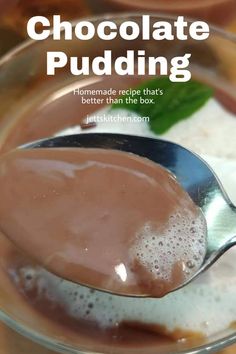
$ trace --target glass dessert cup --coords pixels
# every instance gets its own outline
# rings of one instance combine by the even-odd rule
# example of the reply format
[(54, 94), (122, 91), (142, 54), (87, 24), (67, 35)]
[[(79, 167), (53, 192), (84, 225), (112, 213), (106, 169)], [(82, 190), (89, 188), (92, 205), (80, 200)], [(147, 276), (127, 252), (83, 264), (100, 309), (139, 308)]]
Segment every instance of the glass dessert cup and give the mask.
[(115, 11), (121, 12), (134, 11), (139, 11), (143, 13), (150, 12), (165, 13), (182, 16), (187, 16), (192, 18), (204, 20), (216, 25), (223, 27), (227, 27), (236, 20), (236, 0), (198, 0), (194, 1), (186, 0), (146, 0), (148, 1), (140, 0), (135, 1), (127, 0), (99, 0), (97, 1), (89, 0), (90, 7), (97, 12), (101, 13)]
[[(90, 42), (79, 43), (75, 38), (72, 42), (65, 41), (53, 42), (51, 38), (45, 41), (35, 43), (30, 40), (5, 56), (0, 63), (0, 125), (1, 129), (0, 148), (1, 153), (28, 141), (47, 137), (72, 126), (78, 125), (84, 117), (96, 111), (101, 106), (93, 105), (82, 105), (80, 96), (72, 94), (75, 89), (82, 88), (127, 88), (135, 86), (141, 79), (136, 77), (126, 78), (118, 78), (72, 77), (69, 73), (68, 68), (62, 70), (54, 77), (46, 77), (46, 51), (51, 50), (63, 50), (70, 56), (86, 56), (95, 57), (101, 55), (104, 49), (113, 49), (114, 56), (121, 56), (128, 49), (145, 49), (148, 55), (172, 57), (187, 52), (192, 52), (191, 68), (194, 75), (200, 80), (216, 87), (219, 98), (230, 110), (235, 110), (235, 106), (231, 103), (236, 100), (236, 72), (234, 64), (236, 59), (236, 43), (234, 37), (212, 27), (210, 39), (202, 43), (190, 40), (182, 42), (175, 41), (171, 43), (150, 41), (144, 44), (138, 40), (128, 44), (120, 38), (105, 44), (97, 38)], [(17, 262), (12, 265), (9, 261), (14, 253), (3, 235), (0, 235), (0, 282), (1, 286), (0, 297), (0, 319), (13, 329), (25, 336), (49, 348), (62, 353), (98, 353), (103, 354), (116, 353), (165, 354), (214, 352), (232, 344), (236, 342), (236, 331), (232, 327), (203, 339), (182, 340), (172, 343), (146, 346), (145, 343), (135, 343), (138, 339), (138, 329), (135, 333), (136, 338), (129, 347), (125, 341), (118, 346), (114, 344), (115, 337), (109, 334), (109, 343), (101, 340), (94, 330), (80, 332), (68, 330), (62, 319), (53, 319), (27, 301), (17, 287), (17, 277), (14, 270)], [(127, 14), (122, 16), (112, 16), (112, 20), (118, 23), (123, 19), (140, 21), (140, 15)], [(154, 21), (166, 19), (170, 21), (175, 20), (164, 16), (159, 17), (153, 14)], [(100, 18), (91, 19), (95, 24), (101, 20)], [(94, 342), (91, 346), (90, 336), (94, 336)], [(21, 128), (16, 126), (21, 121)], [(147, 299), (146, 301), (160, 301)], [(222, 91), (228, 94), (221, 95)]]

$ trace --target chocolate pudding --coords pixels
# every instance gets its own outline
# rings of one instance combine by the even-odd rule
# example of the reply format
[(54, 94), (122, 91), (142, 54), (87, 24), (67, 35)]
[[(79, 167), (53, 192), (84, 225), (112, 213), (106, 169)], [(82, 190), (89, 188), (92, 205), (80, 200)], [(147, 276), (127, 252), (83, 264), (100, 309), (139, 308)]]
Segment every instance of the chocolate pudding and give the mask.
[(203, 262), (206, 251), (206, 223), (203, 215), (170, 172), (147, 159), (123, 152), (101, 149), (62, 148), (58, 149), (37, 149), (27, 150), (19, 149), (4, 155), (0, 159), (0, 192), (1, 196), (0, 217), (0, 230), (6, 235), (21, 249), (49, 270), (65, 279), (100, 289), (126, 295), (143, 295), (160, 297), (180, 286), (195, 274)]

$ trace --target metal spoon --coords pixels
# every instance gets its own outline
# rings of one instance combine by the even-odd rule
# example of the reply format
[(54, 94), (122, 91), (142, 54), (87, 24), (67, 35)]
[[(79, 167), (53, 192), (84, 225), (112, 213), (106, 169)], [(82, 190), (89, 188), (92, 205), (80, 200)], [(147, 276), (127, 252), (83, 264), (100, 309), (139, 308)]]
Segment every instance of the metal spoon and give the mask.
[(172, 172), (182, 186), (189, 194), (193, 200), (202, 210), (207, 222), (208, 231), (207, 240), (207, 251), (205, 259), (200, 269), (188, 282), (188, 283), (214, 263), (223, 254), (230, 248), (236, 244), (236, 208), (232, 203), (226, 194), (219, 180), (207, 163), (203, 161), (200, 157), (179, 145), (169, 142), (160, 140), (141, 137), (117, 134), (103, 134), (83, 134), (59, 137), (47, 139), (35, 142), (23, 146), (20, 148), (60, 148), (64, 147), (69, 148), (75, 147), (98, 148), (119, 150), (133, 153), (137, 155), (145, 157), (163, 166)]
[(179, 145), (170, 142), (154, 139), (134, 136), (115, 134), (103, 134), (84, 134), (58, 137), (38, 141), (19, 147), (24, 149), (35, 148), (73, 148), (77, 147), (90, 148), (114, 149), (133, 153), (140, 156), (145, 157), (163, 166), (172, 172), (182, 186), (189, 194), (192, 199), (202, 210), (207, 222), (208, 231), (207, 238), (207, 253), (201, 268), (195, 273), (193, 277), (186, 282), (181, 287), (190, 282), (210, 266), (222, 255), (230, 248), (236, 244), (236, 208), (232, 203), (226, 194), (219, 180), (212, 170), (200, 157)]

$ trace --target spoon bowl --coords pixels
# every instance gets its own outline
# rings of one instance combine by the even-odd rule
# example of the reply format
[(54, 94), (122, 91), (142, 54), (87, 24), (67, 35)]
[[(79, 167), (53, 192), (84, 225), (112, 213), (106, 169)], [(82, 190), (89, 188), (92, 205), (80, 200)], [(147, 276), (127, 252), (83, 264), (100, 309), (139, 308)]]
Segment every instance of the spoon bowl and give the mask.
[(200, 269), (187, 282), (183, 283), (181, 287), (187, 284), (208, 268), (222, 255), (230, 248), (236, 244), (236, 208), (230, 200), (223, 188), (219, 180), (213, 171), (204, 160), (194, 153), (177, 144), (163, 140), (134, 136), (115, 134), (100, 134), (83, 134), (50, 138), (30, 143), (20, 147), (24, 149), (41, 148), (97, 148), (118, 150), (135, 154), (149, 159), (161, 165), (173, 173), (182, 187), (190, 196), (196, 205), (201, 208), (207, 223), (207, 247), (205, 259)]

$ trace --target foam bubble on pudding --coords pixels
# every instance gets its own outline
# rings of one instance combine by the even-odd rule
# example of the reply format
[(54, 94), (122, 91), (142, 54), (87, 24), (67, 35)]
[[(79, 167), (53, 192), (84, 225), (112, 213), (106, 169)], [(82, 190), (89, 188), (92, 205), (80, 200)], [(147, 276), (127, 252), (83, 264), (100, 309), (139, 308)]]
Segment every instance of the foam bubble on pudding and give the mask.
[(137, 258), (140, 263), (152, 274), (153, 278), (162, 280), (168, 282), (172, 281), (174, 267), (179, 264), (183, 271), (184, 277), (184, 281), (192, 277), (201, 266), (206, 252), (206, 222), (204, 216), (200, 213), (196, 218), (196, 214), (189, 211), (188, 215), (184, 216), (179, 212), (177, 212), (169, 217), (169, 221), (163, 230), (158, 230), (150, 223), (146, 223), (139, 233), (136, 237), (136, 241), (132, 247), (131, 252), (132, 256)]

